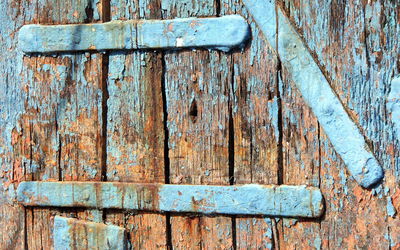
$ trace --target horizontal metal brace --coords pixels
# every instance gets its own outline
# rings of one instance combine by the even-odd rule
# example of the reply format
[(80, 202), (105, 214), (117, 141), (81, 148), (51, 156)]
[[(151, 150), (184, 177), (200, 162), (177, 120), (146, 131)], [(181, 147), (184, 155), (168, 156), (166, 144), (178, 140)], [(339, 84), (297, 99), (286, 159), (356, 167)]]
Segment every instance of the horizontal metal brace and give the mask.
[(302, 40), (290, 23), (289, 19), (283, 14), (279, 7), (275, 9), (275, 0), (243, 0), (243, 2), (261, 30), (266, 39), (279, 57), (284, 67), (286, 68), (305, 101), (311, 108), (336, 151), (346, 165), (350, 173), (360, 185), (367, 188), (374, 185), (383, 179), (383, 170), (368, 146), (365, 141), (364, 137), (355, 123), (350, 117), (339, 99), (335, 93), (308, 49), (304, 44)]
[(244, 42), (250, 37), (250, 29), (246, 20), (242, 17), (238, 15), (229, 15), (216, 18), (186, 18), (167, 20), (143, 20), (113, 21), (105, 23), (87, 24), (55, 25), (38, 25), (36, 24), (23, 26), (19, 32), (19, 47), (26, 53), (44, 53), (74, 51), (107, 50), (163, 49), (178, 48), (195, 48), (200, 47), (217, 49), (227, 51), (235, 47), (244, 46)]
[(255, 185), (255, 184), (235, 186), (178, 185), (160, 184), (141, 184), (110, 182), (23, 182), (19, 185), (17, 193), (18, 201), (26, 206), (76, 207), (105, 209), (105, 208), (162, 212), (188, 212), (208, 214), (255, 215), (260, 215), (294, 217), (320, 217), (323, 212), (323, 198), (319, 189), (314, 187), (278, 185)]
[(75, 249), (109, 249), (122, 250), (127, 249), (127, 239), (125, 231), (125, 228), (112, 225), (107, 225), (102, 223), (98, 223), (59, 216), (54, 216), (54, 223), (53, 235), (54, 243), (54, 249), (60, 250)]

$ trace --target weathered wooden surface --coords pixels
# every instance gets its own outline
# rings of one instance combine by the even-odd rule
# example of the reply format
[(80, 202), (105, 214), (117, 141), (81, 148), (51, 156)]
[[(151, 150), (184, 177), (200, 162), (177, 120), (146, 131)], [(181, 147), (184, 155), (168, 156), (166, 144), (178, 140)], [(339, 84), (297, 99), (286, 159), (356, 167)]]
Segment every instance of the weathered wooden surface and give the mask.
[[(0, 205), (0, 249), (50, 248), (52, 244), (52, 222), (54, 215), (101, 221), (103, 213), (78, 209), (55, 209), (37, 208), (24, 210), (13, 202), (16, 185), (23, 180), (99, 180), (188, 184), (231, 184), (235, 183), (292, 184), (307, 184), (321, 188), (326, 200), (326, 213), (320, 221), (288, 219), (209, 217), (191, 217), (173, 214), (171, 221), (161, 214), (136, 214), (107, 210), (104, 216), (107, 222), (126, 227), (133, 248), (165, 248), (169, 246), (188, 248), (246, 248), (368, 248), (379, 249), (400, 247), (399, 142), (399, 60), (400, 22), (398, 1), (387, 0), (365, 1), (305, 1), (279, 0), (280, 7), (301, 35), (348, 113), (357, 124), (385, 173), (384, 182), (370, 190), (361, 188), (349, 174), (344, 164), (297, 88), (290, 71), (282, 67), (259, 32), (258, 27), (238, 0), (209, 1), (171, 0), (150, 1), (126, 0), (113, 0), (109, 10), (113, 19), (164, 18), (199, 16), (214, 16), (239, 13), (248, 19), (252, 28), (252, 42), (243, 50), (228, 54), (207, 51), (157, 52), (112, 53), (109, 64), (98, 54), (85, 54), (24, 57), (17, 48), (17, 31), (25, 23), (56, 24), (97, 22), (102, 15), (99, 10), (107, 0), (31, 1), (8, 0), (0, 2), (1, 38), (0, 77), (0, 180), (1, 186)], [(109, 99), (106, 113), (102, 94), (104, 78), (108, 78)], [(107, 125), (107, 163), (104, 141), (100, 139)]]

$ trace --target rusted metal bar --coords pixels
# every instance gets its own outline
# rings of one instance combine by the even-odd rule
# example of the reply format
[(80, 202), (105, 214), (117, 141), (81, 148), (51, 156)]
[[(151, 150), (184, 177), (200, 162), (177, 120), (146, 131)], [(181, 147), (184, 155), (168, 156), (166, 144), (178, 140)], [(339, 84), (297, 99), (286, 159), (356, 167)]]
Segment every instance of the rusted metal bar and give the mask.
[(140, 210), (160, 212), (188, 212), (210, 214), (232, 214), (300, 217), (320, 217), (323, 212), (323, 198), (319, 189), (314, 187), (280, 185), (282, 186), (266, 185), (216, 186), (196, 185), (139, 184), (110, 182), (22, 182), (18, 188), (18, 201), (24, 205), (31, 206), (72, 207), (125, 209), (130, 210)]
[[(275, 0), (243, 0), (244, 3), (263, 33), (270, 45), (278, 54), (284, 67), (288, 69), (294, 82), (302, 94), (303, 98), (313, 111), (322, 127), (329, 138), (336, 151), (341, 157), (351, 174), (360, 185), (367, 188), (372, 186), (382, 180), (383, 176), (383, 171), (381, 167), (367, 145), (363, 136), (355, 123), (348, 114), (314, 59), (289, 21), (279, 8), (275, 12)], [(277, 19), (279, 28), (277, 33)], [(275, 18), (277, 13), (278, 19)]]
[(107, 23), (87, 24), (59, 25), (27, 25), (22, 27), (19, 33), (19, 47), (26, 53), (46, 53), (68, 51), (109, 50), (159, 49), (180, 48), (192, 48), (201, 47), (218, 49), (224, 51), (228, 51), (232, 48), (240, 46), (249, 38), (250, 32), (249, 26), (245, 19), (238, 15), (230, 15), (228, 16), (213, 18), (186, 18), (167, 20), (148, 20), (112, 21)]
[(59, 216), (55, 216), (54, 221), (54, 229), (53, 233), (54, 241), (54, 249), (60, 250), (79, 249), (108, 249), (123, 250), (127, 249), (127, 236), (126, 238), (125, 228), (112, 225), (107, 225), (102, 223), (98, 223)]

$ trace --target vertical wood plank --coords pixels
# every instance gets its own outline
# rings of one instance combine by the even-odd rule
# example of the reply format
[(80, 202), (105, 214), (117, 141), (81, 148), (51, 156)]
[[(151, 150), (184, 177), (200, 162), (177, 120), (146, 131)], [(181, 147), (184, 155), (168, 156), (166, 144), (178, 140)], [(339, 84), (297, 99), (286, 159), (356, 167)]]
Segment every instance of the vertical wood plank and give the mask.
[[(315, 247), (330, 248), (395, 248), (400, 246), (399, 229), (399, 219), (397, 215), (398, 203), (397, 199), (399, 174), (399, 138), (395, 123), (398, 119), (393, 111), (390, 97), (398, 96), (397, 92), (393, 95), (389, 94), (395, 87), (392, 83), (394, 78), (399, 75), (399, 2), (383, 1), (354, 1), (350, 2), (336, 1), (329, 2), (289, 1), (279, 1), (290, 16), (295, 26), (299, 28), (306, 44), (311, 50), (330, 79), (331, 84), (351, 116), (359, 125), (375, 155), (385, 170), (385, 181), (371, 190), (361, 189), (348, 174), (342, 162), (334, 151), (322, 128), (319, 134), (320, 185), (326, 200), (327, 208), (325, 216), (319, 227), (303, 224), (284, 229), (284, 233), (290, 241), (298, 247), (307, 246), (313, 243)], [(303, 157), (312, 159), (314, 148)], [(296, 128), (293, 132), (294, 136), (305, 134)], [(315, 136), (307, 135), (307, 141), (316, 141)], [(303, 110), (298, 116), (307, 115)]]
[[(12, 132), (15, 162), (23, 162), (25, 179), (46, 181), (59, 180), (100, 180), (101, 176), (102, 134), (102, 113), (101, 58), (100, 54), (60, 54), (47, 56), (37, 55), (24, 57), (23, 83), (27, 98), (23, 104), (25, 112), (21, 114)], [(90, 0), (84, 1), (72, 1), (36, 1), (34, 23), (47, 24), (57, 24), (95, 22), (100, 21), (101, 5)], [(52, 229), (53, 225), (52, 218), (55, 214), (62, 214), (62, 210), (54, 209), (30, 208), (26, 211), (26, 236), (27, 246), (32, 249), (53, 249)], [(75, 210), (72, 215), (87, 218), (90, 213), (83, 212), (78, 215)]]
[[(195, 50), (197, 51), (170, 51), (165, 53), (165, 83), (168, 119), (167, 124), (169, 135), (168, 139), (170, 166), (170, 181), (174, 184), (229, 184), (229, 93), (231, 73), (228, 64), (231, 56), (215, 51)], [(211, 217), (199, 217), (177, 216), (173, 215), (171, 219), (172, 244), (175, 249), (228, 249), (232, 247), (232, 227), (231, 218), (223, 216)], [(163, 17), (166, 18), (214, 16), (218, 14), (215, 1), (208, 0), (206, 1), (162, 1)]]
[[(239, 14), (245, 17), (251, 25), (252, 38), (244, 49), (235, 51), (232, 55), (231, 67), (233, 76), (231, 86), (232, 102), (233, 138), (234, 178), (234, 184), (247, 184), (251, 183), (266, 184), (278, 184), (279, 140), (279, 97), (277, 81), (277, 59), (252, 18), (247, 12), (242, 2), (238, 0), (222, 0), (221, 5), (221, 14)], [(243, 218), (237, 217), (236, 222), (236, 248), (241, 249), (271, 249), (275, 247), (273, 240), (273, 228), (271, 218)]]
[(24, 1), (9, 0), (0, 2), (0, 55), (0, 146), (0, 225), (1, 229), (0, 238), (0, 249), (23, 249), (25, 245), (25, 212), (23, 208), (13, 203), (16, 187), (20, 181), (24, 180), (25, 167), (29, 162), (29, 147), (22, 147), (20, 153), (14, 153), (14, 147), (17, 142), (13, 136), (13, 131), (20, 129), (17, 124), (20, 115), (24, 113), (24, 102), (27, 98), (25, 88), (27, 84), (23, 81), (26, 68), (23, 62), (23, 55), (18, 49), (17, 33), (21, 26), (34, 21), (36, 8), (32, 1)]
[[(137, 51), (130, 52), (114, 52), (110, 54), (109, 65), (108, 90), (109, 94), (107, 117), (107, 181), (139, 182), (144, 183), (164, 183), (165, 179), (164, 168), (165, 164), (164, 157), (164, 134), (162, 82), (162, 75), (163, 69), (162, 56), (161, 52)], [(166, 215), (148, 213), (132, 214), (115, 211), (107, 211), (107, 221), (127, 228), (131, 244), (133, 249), (151, 249), (166, 248), (167, 241), (166, 234)], [(111, 20), (144, 19), (161, 19), (161, 1), (139, 0), (111, 0)]]
[(238, 14), (244, 16), (250, 24), (252, 33), (252, 39), (248, 43), (244, 49), (233, 51), (231, 65), (233, 71), (232, 92), (232, 106), (234, 137), (235, 183), (240, 184), (254, 183), (265, 184), (277, 184), (278, 180), (278, 152), (279, 136), (278, 119), (279, 105), (277, 83), (277, 59), (270, 48), (256, 24), (246, 10), (241, 2), (237, 0), (222, 0), (221, 14)]
[[(290, 73), (283, 68), (282, 73), (283, 79), (279, 81), (281, 91), (282, 105), (282, 125), (283, 165), (282, 170), (283, 184), (294, 185), (307, 185), (319, 187), (320, 169), (320, 154), (319, 135), (320, 131), (318, 121), (302, 98), (300, 92), (296, 89), (295, 85), (290, 78)], [(311, 248), (318, 248), (320, 229), (319, 221), (314, 220), (294, 219), (283, 218), (280, 228), (280, 246), (282, 249)]]
[[(166, 85), (170, 157), (171, 184), (229, 184), (229, 152), (228, 148), (229, 98), (228, 85), (230, 76), (226, 74), (227, 64), (226, 57), (215, 52), (198, 51), (200, 52), (168, 52), (165, 57), (166, 63)], [(231, 217), (200, 217), (192, 218), (181, 216), (172, 216), (171, 220), (172, 230), (172, 242), (174, 247), (187, 249), (193, 248), (209, 247), (224, 248), (232, 244)], [(191, 231), (195, 227), (192, 223), (197, 224), (197, 230)], [(211, 242), (205, 239), (215, 237)], [(213, 231), (219, 231), (218, 235), (213, 234)], [(192, 242), (200, 242), (194, 246)]]

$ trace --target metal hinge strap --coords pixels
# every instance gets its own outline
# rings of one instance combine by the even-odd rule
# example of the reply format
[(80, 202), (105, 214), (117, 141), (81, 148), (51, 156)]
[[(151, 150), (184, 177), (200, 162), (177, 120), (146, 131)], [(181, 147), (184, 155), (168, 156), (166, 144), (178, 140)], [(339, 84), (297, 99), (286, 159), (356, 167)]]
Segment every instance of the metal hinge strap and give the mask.
[(76, 207), (104, 209), (104, 208), (151, 211), (158, 212), (187, 212), (208, 214), (255, 215), (298, 217), (320, 217), (323, 212), (323, 199), (320, 189), (313, 187), (281, 185), (255, 185), (257, 184), (230, 186), (182, 185), (156, 184), (142, 184), (107, 182), (22, 182), (17, 189), (18, 201), (27, 206)]
[(238, 15), (229, 15), (216, 18), (184, 18), (168, 20), (143, 20), (113, 21), (105, 23), (87, 24), (55, 25), (38, 25), (36, 24), (23, 26), (19, 32), (19, 47), (26, 53), (45, 53), (69, 51), (108, 50), (160, 49), (179, 48), (194, 48), (199, 47), (212, 48), (227, 51), (235, 47), (243, 46), (243, 44), (250, 36), (250, 29), (246, 20), (242, 17)]

